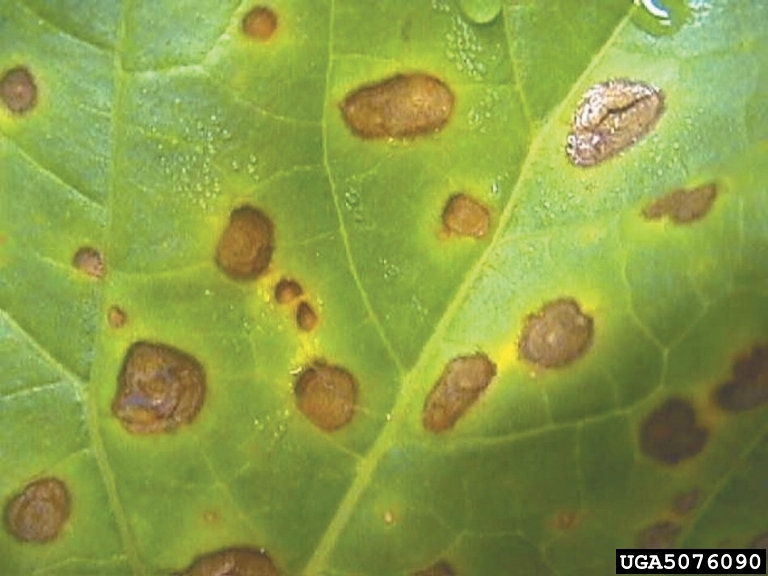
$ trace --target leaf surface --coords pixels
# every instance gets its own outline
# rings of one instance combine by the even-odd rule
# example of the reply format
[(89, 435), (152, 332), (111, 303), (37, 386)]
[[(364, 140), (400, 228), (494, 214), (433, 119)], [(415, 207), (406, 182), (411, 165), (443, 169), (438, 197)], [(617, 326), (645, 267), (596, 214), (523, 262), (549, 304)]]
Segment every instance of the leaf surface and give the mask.
[[(54, 542), (20, 543), (6, 522), (0, 533), (0, 571), (4, 574), (167, 574), (183, 570), (202, 554), (237, 546), (263, 547), (285, 575), (412, 574), (444, 560), (459, 574), (613, 574), (615, 548), (658, 545), (661, 523), (672, 523), (674, 536), (661, 544), (685, 547), (747, 547), (766, 532), (768, 449), (768, 203), (765, 198), (768, 145), (768, 5), (758, 0), (669, 2), (673, 22), (666, 27), (629, 2), (511, 1), (487, 24), (471, 20), (473, 2), (274, 0), (277, 28), (266, 42), (244, 35), (242, 20), (253, 6), (235, 2), (26, 2), (0, 4), (0, 73), (24, 65), (36, 79), (37, 103), (23, 115), (0, 105), (0, 494), (5, 506), (34, 478), (60, 478), (71, 492), (71, 516)], [(139, 341), (159, 342), (185, 352), (204, 367), (207, 387), (200, 415), (171, 433), (130, 434), (111, 407), (130, 346)], [(652, 132), (622, 153), (592, 168), (575, 167), (564, 152), (580, 97), (593, 85), (616, 77), (646, 82), (663, 90), (666, 108)], [(344, 121), (340, 105), (351, 92), (398, 74), (428, 73), (446, 82), (456, 101), (443, 130), (409, 139), (362, 140)], [(558, 299), (573, 299), (595, 328), (585, 352), (563, 367), (537, 367), (519, 353), (528, 320)], [(267, 273), (254, 280), (234, 281), (216, 264), (216, 249), (233, 210), (245, 204), (263, 210), (274, 226), (274, 252)], [(426, 399), (452, 360), (478, 353), (494, 363), (494, 379), (450, 429), (435, 434), (422, 424)], [(302, 371), (325, 362), (352, 373), (359, 387), (354, 417), (336, 431), (322, 431), (300, 410), (294, 388)], [(642, 210), (671, 192), (714, 183), (718, 194), (709, 212), (689, 224), (647, 219)], [(442, 220), (448, 198), (460, 191), (477, 200), (490, 214), (490, 232), (479, 239), (448, 233)], [(276, 302), (274, 288), (284, 277), (297, 280), (319, 323), (308, 332), (297, 327), (296, 305)], [(718, 395), (724, 383), (750, 380), (749, 410), (725, 410)], [(94, 247), (104, 258), (104, 276), (93, 278), (72, 264), (82, 247)], [(696, 424), (651, 419), (673, 399), (690, 407)]]

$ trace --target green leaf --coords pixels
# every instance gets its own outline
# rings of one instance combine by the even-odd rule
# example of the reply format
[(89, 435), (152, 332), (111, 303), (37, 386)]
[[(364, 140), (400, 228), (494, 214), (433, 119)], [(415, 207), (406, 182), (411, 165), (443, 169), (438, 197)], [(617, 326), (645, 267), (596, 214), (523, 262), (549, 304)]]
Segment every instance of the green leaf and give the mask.
[[(239, 546), (263, 550), (286, 575), (417, 574), (499, 574), (613, 574), (615, 547), (764, 547), (768, 462), (768, 161), (768, 5), (760, 0), (683, 0), (653, 4), (669, 22), (628, 1), (516, 0), (270, 1), (261, 16), (237, 1), (95, 2), (20, 0), (0, 3), (0, 462), (0, 573), (148, 575), (182, 572), (202, 555)], [(646, 83), (661, 89), (665, 108), (648, 134), (593, 167), (574, 166), (565, 151), (574, 115), (586, 90), (612, 78)], [(436, 77), (448, 87), (454, 102), (447, 122), (428, 134), (370, 140), (357, 135), (341, 110), (352, 93), (402, 73)], [(139, 364), (131, 354), (142, 341), (165, 355), (143, 360), (156, 385), (206, 380), (202, 405), (152, 433), (136, 433), (119, 418), (119, 382)], [(230, 277), (220, 253), (233, 210), (248, 205), (270, 221), (275, 242), (268, 269), (250, 280)], [(69, 511), (49, 542), (23, 542), (13, 510), (28, 501), (50, 519), (30, 487), (46, 477), (59, 479), (69, 492)], [(449, 221), (447, 203), (460, 192), (484, 224), (465, 237)], [(685, 223), (652, 214), (674, 211), (674, 200), (715, 190), (714, 202)], [(356, 381), (355, 410), (327, 391), (337, 368)], [(280, 279), (296, 279), (304, 294), (283, 304), (274, 295)], [(122, 399), (139, 414), (152, 401), (133, 392)], [(423, 413), (448, 403), (450, 416)], [(153, 410), (176, 410), (156, 399)], [(620, 118), (619, 130), (636, 130)]]

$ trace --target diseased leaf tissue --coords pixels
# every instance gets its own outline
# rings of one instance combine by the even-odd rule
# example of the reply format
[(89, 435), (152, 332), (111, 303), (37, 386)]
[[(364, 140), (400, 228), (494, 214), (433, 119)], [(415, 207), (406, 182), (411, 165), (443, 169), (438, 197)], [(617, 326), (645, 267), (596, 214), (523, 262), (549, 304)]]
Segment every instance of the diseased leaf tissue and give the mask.
[(68, 575), (341, 575), (432, 576), (614, 573), (613, 550), (620, 547), (766, 547), (768, 406), (768, 234), (764, 188), (767, 123), (768, 5), (758, 0), (678, 2), (656, 12), (625, 2), (434, 0), (385, 2), (137, 3), (52, 4), (31, 0), (0, 4), (0, 500), (0, 573)]

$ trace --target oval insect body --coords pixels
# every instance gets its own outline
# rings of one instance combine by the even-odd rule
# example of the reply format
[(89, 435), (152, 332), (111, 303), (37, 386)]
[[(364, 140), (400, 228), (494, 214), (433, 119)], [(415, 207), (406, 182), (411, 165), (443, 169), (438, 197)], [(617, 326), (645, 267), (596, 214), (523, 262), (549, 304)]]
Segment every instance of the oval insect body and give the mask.
[(628, 148), (650, 132), (655, 126), (664, 111), (664, 96), (661, 90), (645, 82), (625, 79), (615, 79), (592, 86), (584, 95), (573, 117), (572, 129), (566, 140), (566, 153), (573, 164), (582, 167), (592, 166), (600, 163)]

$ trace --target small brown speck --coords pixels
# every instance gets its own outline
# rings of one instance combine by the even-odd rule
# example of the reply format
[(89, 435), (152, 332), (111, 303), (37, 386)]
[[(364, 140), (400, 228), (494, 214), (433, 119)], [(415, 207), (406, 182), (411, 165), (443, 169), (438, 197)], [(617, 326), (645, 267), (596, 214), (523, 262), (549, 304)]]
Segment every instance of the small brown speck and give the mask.
[(121, 308), (117, 306), (111, 306), (108, 311), (107, 316), (109, 325), (113, 328), (120, 328), (124, 326), (127, 321), (127, 315), (125, 311)]
[(303, 289), (297, 281), (290, 279), (286, 279), (284, 278), (279, 281), (275, 288), (275, 300), (280, 304), (289, 304), (298, 298), (303, 294)]
[(278, 19), (277, 15), (271, 8), (264, 6), (256, 6), (249, 11), (244, 17), (242, 23), (242, 28), (245, 35), (257, 41), (264, 42), (270, 40), (276, 31), (278, 24)]
[(8, 110), (14, 114), (22, 115), (28, 112), (34, 108), (37, 102), (37, 87), (34, 78), (29, 70), (25, 67), (17, 67), (7, 71), (0, 80), (0, 99)]
[(89, 276), (100, 279), (105, 275), (106, 269), (104, 259), (100, 251), (92, 247), (86, 246), (78, 249), (73, 259), (73, 265), (79, 270)]

